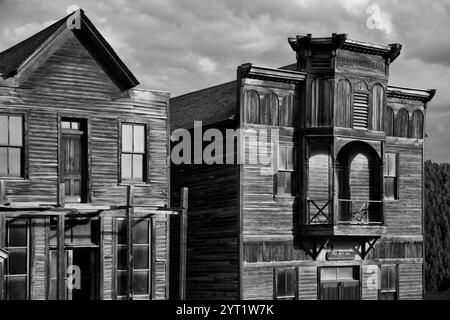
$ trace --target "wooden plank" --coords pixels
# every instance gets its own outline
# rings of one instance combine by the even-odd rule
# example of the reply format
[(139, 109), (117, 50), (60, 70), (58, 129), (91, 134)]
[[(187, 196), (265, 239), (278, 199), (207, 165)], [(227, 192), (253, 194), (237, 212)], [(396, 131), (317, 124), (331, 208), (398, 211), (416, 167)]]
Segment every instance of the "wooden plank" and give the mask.
[(64, 241), (65, 243), (65, 216), (66, 215), (62, 214), (57, 217), (57, 300), (66, 300), (66, 288), (67, 290), (65, 278), (66, 273), (65, 258)]
[(179, 279), (180, 287), (179, 296), (179, 300), (186, 300), (186, 260), (187, 248), (188, 216), (187, 218), (188, 210), (188, 188), (183, 188), (181, 192), (181, 200), (180, 223), (180, 272)]
[(134, 217), (133, 213), (134, 195), (134, 186), (127, 186), (127, 208), (126, 212), (127, 220), (127, 238), (126, 236), (127, 242), (127, 299), (132, 301), (133, 297), (133, 279), (134, 257), (133, 251), (134, 245), (133, 246), (134, 239)]
[(0, 204), (3, 205), (6, 201), (6, 181), (2, 180), (0, 180)]

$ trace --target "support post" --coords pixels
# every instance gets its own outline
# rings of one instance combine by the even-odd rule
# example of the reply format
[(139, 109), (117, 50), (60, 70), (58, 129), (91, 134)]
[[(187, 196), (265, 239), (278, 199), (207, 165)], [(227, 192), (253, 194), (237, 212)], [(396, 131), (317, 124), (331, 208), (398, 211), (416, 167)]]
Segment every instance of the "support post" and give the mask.
[[(0, 251), (5, 245), (5, 233), (6, 229), (5, 222), (5, 213), (0, 212)], [(4, 260), (1, 256), (0, 258), (0, 300), (4, 300), (5, 299), (4, 288), (4, 284), (3, 280), (4, 276)], [(0, 254), (1, 255), (1, 251)]]
[(187, 240), (187, 226), (188, 222), (187, 218), (188, 202), (188, 188), (182, 188), (181, 193), (181, 200), (180, 223), (180, 247), (179, 280), (180, 289), (179, 292), (179, 300), (186, 300), (186, 262)]
[(59, 184), (58, 182), (58, 196), (57, 203), (58, 207), (64, 207), (65, 205), (65, 184), (64, 182), (60, 182)]
[(0, 205), (3, 205), (6, 201), (6, 182), (2, 180), (0, 180)]
[(65, 214), (62, 214), (57, 217), (57, 300), (65, 300), (66, 296), (66, 288), (65, 277), (66, 279), (65, 260), (66, 260), (64, 247), (65, 233)]
[(133, 276), (134, 258), (133, 254), (134, 224), (134, 217), (133, 213), (134, 199), (134, 186), (127, 186), (127, 207), (126, 211), (127, 221), (127, 300), (133, 300)]

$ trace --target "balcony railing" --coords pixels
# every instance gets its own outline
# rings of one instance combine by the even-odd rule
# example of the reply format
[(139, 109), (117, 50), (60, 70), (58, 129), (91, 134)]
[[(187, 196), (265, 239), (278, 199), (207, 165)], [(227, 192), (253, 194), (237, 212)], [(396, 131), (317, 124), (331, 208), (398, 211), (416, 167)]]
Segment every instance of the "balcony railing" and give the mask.
[(333, 199), (307, 199), (307, 210), (306, 223), (309, 225), (313, 225), (334, 224), (334, 212), (337, 211), (337, 215), (336, 224), (381, 224), (383, 221), (383, 211), (382, 213), (383, 204), (382, 200), (349, 199), (336, 199), (336, 211), (334, 208)]
[(307, 224), (311, 225), (312, 224), (333, 224), (333, 218), (332, 211), (333, 203), (332, 199), (307, 199)]
[(338, 223), (366, 224), (378, 224), (382, 223), (382, 200), (350, 199), (338, 199)]

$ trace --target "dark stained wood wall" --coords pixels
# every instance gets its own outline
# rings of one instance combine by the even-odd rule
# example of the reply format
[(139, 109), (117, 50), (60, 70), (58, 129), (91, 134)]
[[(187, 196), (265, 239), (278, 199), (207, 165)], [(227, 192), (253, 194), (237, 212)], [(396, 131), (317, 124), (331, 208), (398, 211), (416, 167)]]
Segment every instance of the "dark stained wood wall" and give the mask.
[[(91, 203), (97, 205), (126, 205), (126, 186), (120, 184), (118, 155), (119, 149), (119, 121), (145, 122), (149, 127), (148, 142), (149, 154), (148, 163), (150, 183), (135, 187), (135, 204), (157, 207), (168, 205), (167, 122), (168, 102), (169, 94), (164, 92), (137, 90), (129, 97), (123, 95), (71, 32), (69, 39), (19, 87), (15, 88), (0, 86), (0, 113), (5, 112), (23, 113), (25, 117), (26, 175), (24, 180), (8, 181), (6, 195), (11, 201), (25, 201), (57, 203), (58, 163), (58, 127), (59, 117), (65, 116), (86, 119), (88, 124), (89, 153), (89, 184)], [(39, 299), (44, 298), (46, 260), (42, 258), (48, 254), (44, 241), (45, 229), (40, 223), (34, 227), (32, 243), (35, 272), (32, 281), (32, 298)], [(166, 298), (165, 286), (167, 250), (165, 238), (166, 217), (158, 217), (156, 225), (157, 234), (156, 241), (156, 298)], [(104, 236), (104, 298), (111, 298), (112, 256), (111, 223), (110, 216), (103, 220)]]

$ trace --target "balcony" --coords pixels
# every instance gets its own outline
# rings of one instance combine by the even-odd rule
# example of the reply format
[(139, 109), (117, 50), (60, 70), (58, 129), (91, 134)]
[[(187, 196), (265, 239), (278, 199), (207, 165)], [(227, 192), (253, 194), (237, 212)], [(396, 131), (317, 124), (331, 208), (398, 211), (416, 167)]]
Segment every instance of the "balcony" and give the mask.
[(383, 225), (383, 200), (353, 199), (318, 199), (307, 199), (306, 214), (303, 227), (301, 229), (302, 233), (306, 235), (312, 235), (329, 236), (333, 235), (346, 236), (379, 236), (385, 232), (385, 228)]

